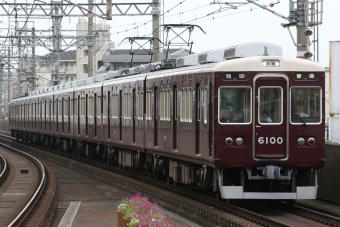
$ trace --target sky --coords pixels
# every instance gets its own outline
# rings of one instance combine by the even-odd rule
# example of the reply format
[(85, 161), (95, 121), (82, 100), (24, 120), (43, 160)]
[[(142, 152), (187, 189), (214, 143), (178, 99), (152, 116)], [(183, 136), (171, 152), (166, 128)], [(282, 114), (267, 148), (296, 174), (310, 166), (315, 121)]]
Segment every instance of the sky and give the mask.
[[(194, 41), (193, 50), (196, 53), (252, 42), (267, 42), (280, 45), (283, 49), (283, 55), (292, 57), (296, 57), (296, 49), (287, 29), (282, 27), (280, 24), (289, 22), (253, 4), (247, 4), (236, 9), (227, 9), (223, 1), (219, 0), (220, 4), (211, 4), (215, 0), (164, 0), (164, 18), (161, 18), (161, 24), (174, 24), (181, 23), (199, 25), (205, 32), (205, 34), (196, 28), (192, 34), (192, 40)], [(323, 22), (319, 27), (319, 62), (324, 66), (329, 66), (329, 41), (340, 40), (340, 30), (336, 25), (340, 20), (340, 16), (339, 12), (340, 4), (340, 0), (324, 0), (323, 9)], [(106, 22), (110, 24), (111, 30), (111, 41), (116, 42), (116, 49), (130, 49), (130, 44), (117, 45), (126, 37), (139, 36), (150, 36), (152, 31), (151, 16), (116, 16), (110, 21)], [(273, 7), (268, 6), (272, 2), (276, 4), (277, 0), (260, 0), (256, 2), (262, 5), (267, 5), (269, 9), (273, 10), (285, 16), (289, 16), (289, 0), (282, 0)], [(71, 18), (64, 17), (62, 21), (62, 29), (75, 29), (77, 23), (80, 18), (69, 17)], [(47, 18), (43, 20), (39, 20), (39, 29), (48, 29), (52, 24), (51, 20)], [(151, 0), (122, 0), (118, 2), (151, 2)], [(44, 54), (48, 52), (41, 47), (36, 49), (38, 54)], [(296, 27), (290, 27), (295, 40), (296, 40)], [(229, 3), (238, 2), (246, 2), (246, 0), (228, 0)], [(73, 0), (74, 3), (84, 2), (87, 0)], [(6, 23), (3, 22), (0, 26), (2, 28), (7, 27)], [(105, 2), (105, 0), (94, 0), (96, 3)], [(216, 12), (223, 7), (222, 12)], [(311, 51), (313, 54), (313, 46), (311, 46)], [(6, 33), (2, 30), (1, 34)], [(185, 39), (189, 36), (184, 35)]]

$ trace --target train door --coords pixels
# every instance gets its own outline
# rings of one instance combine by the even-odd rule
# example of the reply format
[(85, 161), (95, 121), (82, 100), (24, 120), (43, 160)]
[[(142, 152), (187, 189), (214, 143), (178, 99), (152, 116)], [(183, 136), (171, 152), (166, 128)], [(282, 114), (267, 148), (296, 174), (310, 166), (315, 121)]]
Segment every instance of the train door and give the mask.
[(154, 147), (158, 147), (158, 87), (155, 87), (154, 90)]
[(195, 104), (195, 155), (199, 155), (200, 153), (200, 148), (199, 150), (200, 144), (200, 127), (201, 115), (200, 111), (201, 111), (200, 107), (201, 103), (201, 91), (200, 84), (198, 83), (196, 83), (196, 87), (195, 91), (196, 95)]
[(176, 151), (177, 149), (177, 127), (178, 111), (178, 94), (177, 85), (174, 85), (173, 88), (173, 150)]
[(85, 103), (85, 130), (86, 136), (88, 136), (88, 132), (89, 130), (88, 131), (89, 124), (88, 117), (89, 119), (88, 113), (89, 115), (88, 106), (88, 94), (86, 94)]
[(133, 144), (136, 144), (136, 89), (133, 89), (133, 95), (132, 99), (133, 97), (132, 104), (132, 118), (133, 134)]
[(254, 106), (253, 110), (254, 124), (254, 140), (255, 144), (253, 154), (254, 159), (258, 160), (269, 159), (275, 159), (282, 160), (288, 158), (288, 123), (287, 118), (288, 114), (287, 109), (287, 97), (288, 78), (283, 75), (259, 74), (254, 79)]
[(123, 107), (122, 100), (123, 102), (122, 94), (122, 90), (120, 90), (119, 93), (119, 134), (120, 132), (119, 137), (120, 141), (122, 141), (122, 125), (123, 111)]

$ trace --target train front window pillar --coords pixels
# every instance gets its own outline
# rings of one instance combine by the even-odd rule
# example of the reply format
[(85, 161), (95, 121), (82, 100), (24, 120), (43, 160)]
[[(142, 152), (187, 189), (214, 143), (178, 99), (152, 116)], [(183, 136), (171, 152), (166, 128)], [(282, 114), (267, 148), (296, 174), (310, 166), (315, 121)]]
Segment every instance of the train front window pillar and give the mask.
[(249, 124), (251, 121), (251, 89), (248, 87), (219, 87), (219, 94), (218, 99), (219, 97), (218, 108), (219, 110), (218, 115), (219, 123), (224, 124)]

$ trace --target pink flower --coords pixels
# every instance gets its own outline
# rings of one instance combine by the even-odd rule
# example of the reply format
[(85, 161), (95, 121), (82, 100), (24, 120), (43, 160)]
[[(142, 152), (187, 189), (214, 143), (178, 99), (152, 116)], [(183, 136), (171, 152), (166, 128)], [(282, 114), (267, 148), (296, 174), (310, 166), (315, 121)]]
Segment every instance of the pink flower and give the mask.
[(158, 227), (156, 226), (164, 227), (162, 226), (169, 227), (177, 227), (177, 225), (171, 222), (160, 209), (159, 205), (150, 202), (147, 197), (143, 196), (143, 197), (138, 193), (130, 198), (125, 198), (119, 206), (118, 205), (118, 210), (124, 213), (124, 217), (131, 220), (129, 226), (134, 227), (138, 226), (141, 227)]

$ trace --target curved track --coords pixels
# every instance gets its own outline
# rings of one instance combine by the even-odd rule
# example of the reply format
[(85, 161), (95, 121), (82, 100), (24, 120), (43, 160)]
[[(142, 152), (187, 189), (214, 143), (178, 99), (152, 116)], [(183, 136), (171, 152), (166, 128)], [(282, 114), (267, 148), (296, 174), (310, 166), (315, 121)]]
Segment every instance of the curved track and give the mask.
[[(42, 217), (40, 212), (39, 214), (40, 218), (37, 219), (35, 214), (38, 209), (39, 211), (39, 203), (44, 194), (47, 184), (47, 177), (45, 168), (41, 162), (31, 155), (2, 143), (1, 143), (0, 152), (7, 160), (8, 166), (7, 164), (8, 177), (3, 182), (0, 192), (0, 201), (2, 205), (6, 204), (5, 207), (7, 209), (2, 209), (0, 220), (1, 222), (1, 226), (17, 226), (28, 225), (31, 221), (34, 226), (40, 226), (42, 221), (38, 220), (44, 220), (44, 214)], [(45, 211), (48, 210), (45, 206)]]

